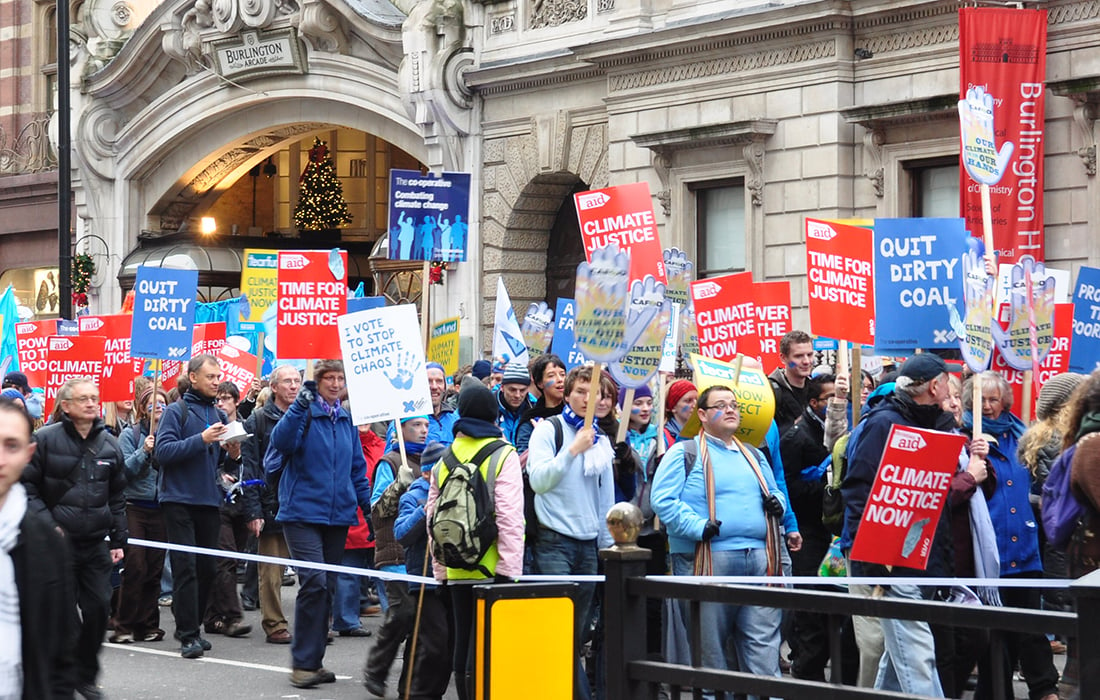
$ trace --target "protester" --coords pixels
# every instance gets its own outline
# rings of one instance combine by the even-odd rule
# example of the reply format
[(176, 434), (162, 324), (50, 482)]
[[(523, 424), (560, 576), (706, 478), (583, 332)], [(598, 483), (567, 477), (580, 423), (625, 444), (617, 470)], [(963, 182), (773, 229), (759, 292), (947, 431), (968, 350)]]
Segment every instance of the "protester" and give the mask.
[(544, 419), (561, 414), (564, 398), (564, 384), (566, 377), (566, 366), (558, 356), (553, 354), (543, 354), (530, 364), (530, 373), (539, 396), (534, 405), (526, 412), (516, 433), (515, 447), (521, 454), (529, 449), (530, 438), (536, 424)]
[[(186, 382), (188, 387), (181, 400), (167, 407), (158, 425), (154, 453), (161, 469), (159, 497), (169, 543), (214, 549), (218, 547), (220, 524), (219, 509), (224, 497), (217, 472), (227, 459), (238, 460), (240, 456), (240, 443), (221, 446), (220, 441), (226, 430), (224, 413), (215, 408), (215, 399), (222, 371), (216, 358), (208, 354), (199, 354), (188, 361)], [(193, 659), (201, 657), (212, 645), (200, 635), (200, 627), (217, 569), (217, 562), (213, 557), (201, 556), (179, 550), (171, 550), (170, 557), (174, 586), (172, 608), (176, 625), (175, 637), (181, 644), (180, 653), (183, 658)]]
[[(1013, 401), (1011, 386), (998, 371), (981, 372), (982, 389), (980, 405), (982, 430), (989, 444), (989, 512), (996, 534), (1002, 578), (1029, 578), (1042, 576), (1037, 524), (1030, 504), (1031, 474), (1017, 459), (1017, 449), (1025, 428), (1021, 420), (1010, 412)], [(1054, 665), (1049, 640), (1042, 633), (1004, 632), (1001, 648), (991, 647), (990, 654), (1005, 654), (1005, 687), (1011, 685), (1012, 668), (1018, 662), (1029, 689), (1029, 696), (1038, 700), (1057, 700), (1058, 672)], [(1039, 588), (1013, 588), (1001, 589), (1000, 596), (1005, 606), (1041, 609), (1041, 596)], [(972, 377), (963, 387), (963, 425), (968, 431), (973, 429)], [(991, 668), (986, 673), (979, 672), (979, 697), (988, 697)]]
[(121, 401), (117, 401), (108, 403), (103, 406), (103, 420), (109, 432), (117, 438), (123, 430), (134, 423), (134, 401), (131, 399)]
[(103, 697), (95, 683), (100, 669), (98, 654), (105, 635), (110, 609), (112, 566), (121, 560), (127, 537), (125, 498), (126, 479), (122, 453), (116, 439), (107, 431), (99, 413), (99, 390), (91, 378), (81, 377), (68, 380), (59, 389), (57, 397), (62, 412), (59, 421), (40, 429), (35, 435), (36, 447), (22, 476), (27, 496), (27, 507), (52, 523), (67, 538), (75, 585), (75, 604), (81, 614), (81, 625), (75, 651), (75, 690), (87, 700)]
[[(561, 414), (563, 439), (559, 447), (556, 443), (555, 427), (547, 422), (538, 424), (532, 433), (527, 468), (531, 486), (535, 494), (534, 504), (540, 526), (535, 549), (536, 566), (541, 574), (596, 574), (598, 547), (611, 545), (611, 537), (604, 523), (604, 517), (614, 502), (613, 448), (608, 436), (596, 426), (583, 427), (593, 371), (591, 367), (576, 367), (565, 378), (565, 403)], [(575, 645), (579, 652), (587, 633), (589, 611), (595, 588), (594, 584), (581, 583), (575, 602)], [(574, 697), (589, 698), (590, 692), (580, 657), (576, 656)], [(606, 391), (602, 385), (594, 398), (597, 402)]]
[[(910, 358), (901, 366), (894, 392), (872, 407), (853, 433), (847, 445), (847, 473), (841, 488), (845, 510), (843, 531), (839, 545), (847, 556), (855, 537), (891, 429), (895, 424), (947, 431), (953, 427), (953, 417), (942, 410), (941, 405), (949, 393), (946, 363), (935, 354), (921, 353)], [(881, 618), (879, 622), (883, 636), (884, 651), (879, 662), (875, 688), (943, 698), (943, 690), (936, 668), (934, 639), (929, 625), (922, 621)], [(881, 565), (851, 560), (848, 569), (851, 576), (953, 576), (953, 557), (951, 550), (950, 518), (941, 516), (937, 522), (926, 571), (894, 566), (892, 571)], [(883, 588), (885, 597), (895, 599), (924, 599), (925, 591), (919, 586), (894, 584)], [(856, 595), (871, 595), (870, 587), (852, 585), (849, 590)], [(866, 658), (857, 625), (857, 641), (861, 646), (861, 661)]]
[[(252, 480), (265, 479), (266, 485), (258, 491), (264, 523), (257, 541), (257, 551), (261, 556), (289, 558), (289, 551), (282, 533), (282, 525), (275, 520), (279, 509), (278, 496), (280, 472), (265, 474), (264, 464), (273, 428), (294, 401), (302, 381), (297, 369), (289, 365), (280, 365), (273, 370), (269, 378), (271, 398), (249, 416), (244, 425), (245, 431), (254, 435), (241, 446), (242, 460), (247, 478)], [(281, 594), (283, 566), (279, 564), (259, 563), (257, 567), (259, 604), (261, 613), (261, 622), (267, 644), (289, 644), (291, 640), (288, 624), (282, 609)]]
[(32, 422), (22, 403), (0, 398), (0, 513), (0, 697), (25, 700), (72, 699), (75, 673), (74, 647), (79, 631), (68, 539), (62, 535), (51, 518), (29, 507), (25, 486), (19, 481), (37, 448), (31, 434)]
[[(454, 440), (449, 452), (458, 463), (469, 463), (484, 448), (497, 439), (502, 443), (486, 457), (478, 467), (483, 479), (487, 479), (490, 468), (496, 470), (492, 497), (498, 538), (473, 570), (447, 567), (437, 559), (432, 564), (435, 580), (447, 583), (451, 598), (453, 626), (455, 643), (452, 665), (459, 700), (470, 700), (475, 697), (473, 686), (475, 658), (478, 652), (475, 642), (475, 620), (472, 584), (482, 584), (501, 579), (513, 579), (522, 574), (524, 545), (523, 488), (521, 468), (514, 449), (501, 439), (502, 433), (495, 423), (497, 414), (495, 400), (490, 390), (477, 384), (468, 387), (464, 384), (459, 396), (458, 411), (461, 417), (454, 426)], [(439, 494), (451, 472), (445, 460), (441, 460), (432, 471), (429, 493), (425, 510), (429, 523), (437, 510)]]
[[(137, 397), (134, 423), (123, 430), (118, 443), (124, 457), (128, 484), (125, 491), (128, 528), (131, 537), (155, 541), (165, 541), (166, 532), (158, 497), (157, 484), (161, 469), (154, 457), (155, 437), (150, 431), (151, 420), (160, 420), (167, 404), (167, 394), (160, 386), (155, 393), (150, 385)], [(110, 637), (111, 643), (124, 643), (161, 641), (166, 633), (160, 626), (160, 611), (157, 603), (165, 556), (164, 549), (128, 545), (125, 550), (125, 565), (122, 571), (115, 630)]]
[(699, 394), (695, 386), (689, 380), (681, 379), (672, 383), (667, 389), (664, 409), (666, 414), (664, 437), (666, 450), (674, 443), (683, 439), (682, 431), (695, 410), (696, 402)]
[[(265, 470), (283, 471), (279, 483), (280, 508), (276, 518), (281, 524), (292, 558), (302, 561), (338, 564), (342, 557), (348, 527), (356, 523), (355, 507), (370, 508), (370, 493), (366, 473), (366, 465), (356, 429), (348, 413), (340, 405), (340, 395), (346, 389), (343, 362), (336, 360), (319, 360), (314, 367), (316, 381), (305, 381), (294, 401), (272, 431), (270, 446), (282, 454), (281, 464), (277, 466), (265, 459)], [(295, 687), (308, 688), (335, 680), (335, 675), (322, 665), (328, 634), (332, 595), (336, 587), (336, 574), (302, 567), (298, 572), (300, 585), (296, 600), (295, 631), (291, 645), (292, 669), (289, 682)]]
[[(633, 401), (629, 407), (624, 405), (627, 389), (620, 389), (618, 397), (619, 409), (628, 421), (627, 441), (637, 453), (642, 465), (648, 465), (656, 454), (657, 440), (657, 433), (656, 426), (652, 424), (653, 410), (654, 405), (652, 392), (647, 384), (635, 389)], [(643, 478), (647, 473), (643, 472)]]
[[(453, 426), (458, 417), (454, 407), (445, 401), (448, 389), (446, 382), (446, 374), (442, 365), (434, 362), (429, 362), (425, 365), (428, 378), (428, 382), (432, 406), (432, 412), (427, 416), (429, 424), (428, 441), (438, 441), (448, 445), (453, 439)], [(387, 445), (396, 444), (396, 434), (391, 421), (386, 433), (386, 439)]]
[(773, 371), (768, 377), (775, 395), (775, 411), (774, 418), (782, 435), (802, 413), (808, 402), (806, 383), (813, 370), (814, 354), (812, 338), (802, 330), (792, 330), (781, 338), (779, 345), (782, 366)]
[(23, 397), (27, 397), (31, 394), (32, 390), (27, 377), (23, 372), (17, 371), (10, 371), (4, 375), (4, 378), (0, 389), (14, 388), (18, 390)]
[[(702, 427), (699, 436), (675, 444), (664, 457), (653, 479), (652, 506), (667, 529), (674, 575), (701, 574), (723, 576), (780, 574), (779, 521), (787, 505), (762, 454), (735, 438), (741, 421), (738, 399), (730, 388), (715, 384), (700, 395), (696, 412)], [(780, 611), (774, 608), (703, 603), (699, 616), (702, 662), (708, 668), (739, 670), (758, 675), (779, 677)], [(703, 561), (696, 561), (696, 544), (703, 541), (709, 544), (711, 566), (708, 572)], [(714, 503), (708, 503), (706, 483), (708, 473), (714, 484)]]
[(531, 383), (531, 377), (526, 366), (523, 363), (512, 361), (504, 369), (499, 389), (496, 393), (499, 409), (498, 424), (501, 428), (505, 439), (515, 445), (519, 428), (525, 415), (534, 405), (529, 396), (529, 387)]

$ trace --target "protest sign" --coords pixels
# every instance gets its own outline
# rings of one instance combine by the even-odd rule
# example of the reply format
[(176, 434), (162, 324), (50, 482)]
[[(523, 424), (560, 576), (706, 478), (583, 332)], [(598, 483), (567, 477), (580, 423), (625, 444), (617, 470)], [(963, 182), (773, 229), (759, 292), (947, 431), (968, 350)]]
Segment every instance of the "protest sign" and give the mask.
[(667, 279), (666, 290), (666, 297), (674, 304), (685, 305), (688, 301), (690, 290), (690, 285), (694, 277), (694, 263), (687, 259), (686, 253), (674, 247), (662, 251)]
[(671, 304), (667, 298), (663, 284), (655, 283), (652, 277), (647, 277), (645, 281), (635, 281), (631, 286), (631, 294), (626, 331), (628, 350), (623, 356), (609, 362), (609, 371), (620, 387), (635, 389), (646, 385), (657, 372), (662, 359), (663, 346), (670, 324)]
[(598, 361), (609, 361), (621, 357), (627, 350), (626, 330), (629, 298), (628, 280), (629, 254), (612, 246), (597, 250), (590, 255), (591, 261), (578, 264), (576, 287), (576, 301), (574, 325), (574, 341), (587, 359)]
[(333, 358), (339, 356), (341, 347), (337, 326), (337, 317), (345, 313), (347, 301), (347, 251), (335, 250), (328, 251), (280, 251), (278, 259), (278, 283), (279, 293), (277, 311), (276, 355), (280, 360)]
[(852, 560), (924, 570), (927, 566), (931, 545), (953, 476), (958, 468), (959, 455), (966, 441), (965, 436), (898, 425), (893, 425), (873, 483), (851, 552)]
[(459, 370), (459, 317), (453, 317), (434, 324), (430, 331), (429, 342), (427, 356), (429, 361), (442, 365), (449, 381), (453, 381), (453, 377)]
[(412, 260), (465, 261), (467, 253), (470, 191), (470, 173), (444, 172), (438, 176), (422, 174), (414, 170), (390, 170), (389, 229), (389, 259)]
[[(1033, 269), (1033, 284), (1038, 285), (1043, 283), (1048, 279), (1053, 280), (1054, 288), (1054, 303), (1070, 303), (1071, 282), (1070, 271), (1048, 267), (1043, 264), (1041, 270), (1037, 267)], [(1005, 303), (1009, 303), (1014, 287), (1018, 287), (1022, 281), (1019, 277), (1014, 277), (1014, 271), (1019, 263), (1014, 264), (999, 264), (996, 284), (996, 302), (998, 306)]]
[(241, 297), (248, 300), (241, 307), (241, 320), (252, 322), (262, 322), (265, 311), (277, 301), (278, 288), (277, 284), (278, 270), (278, 250), (245, 248), (243, 254), (240, 287)]
[(45, 415), (49, 415), (55, 404), (58, 391), (65, 382), (72, 378), (83, 377), (89, 378), (98, 385), (103, 370), (105, 338), (98, 336), (50, 336), (47, 340), (47, 366), (45, 388)]
[(134, 380), (141, 372), (143, 360), (130, 357), (131, 336), (131, 318), (128, 313), (102, 316), (82, 316), (78, 318), (80, 335), (101, 336), (105, 338), (102, 373), (99, 379), (100, 398), (102, 402), (124, 401), (134, 399)]
[(56, 318), (48, 320), (19, 322), (15, 324), (19, 370), (27, 376), (29, 384), (33, 387), (44, 387), (46, 382), (47, 346), (47, 337), (56, 334), (57, 322)]
[(226, 342), (217, 350), (215, 354), (222, 371), (221, 381), (231, 381), (238, 389), (242, 397), (246, 396), (251, 389), (251, 385), (256, 378), (257, 357)]
[[(775, 396), (767, 377), (757, 362), (748, 357), (744, 359), (739, 374), (734, 364), (709, 358), (693, 353), (689, 358), (694, 371), (694, 384), (700, 393), (710, 386), (721, 385), (734, 390), (740, 407), (740, 425), (736, 436), (744, 442), (758, 447), (763, 444), (775, 413)], [(694, 411), (680, 434), (689, 437), (696, 436), (701, 426), (697, 415)]]
[(555, 316), (556, 317), (555, 330), (552, 343), (552, 353), (558, 356), (563, 362), (568, 370), (584, 363), (586, 359), (575, 343), (574, 329), (575, 313), (575, 303), (573, 299), (558, 297)]
[(380, 421), (397, 420), (410, 416), (424, 415), (431, 411), (431, 398), (424, 366), (425, 360), (417, 311), (415, 305), (403, 304), (367, 310), (340, 316), (337, 323), (353, 423), (359, 425)]
[(643, 280), (648, 275), (661, 284), (667, 282), (664, 260), (648, 183), (640, 182), (573, 194), (588, 262), (592, 263), (595, 252), (609, 246), (619, 248), (630, 256), (629, 281)]
[(757, 358), (760, 353), (760, 342), (756, 328), (756, 301), (751, 272), (742, 272), (729, 275), (696, 281), (691, 284), (691, 296), (695, 311), (695, 319), (698, 329), (698, 341), (701, 355), (723, 361), (731, 361), (739, 354)]
[(189, 351), (180, 361), (166, 361), (161, 364), (161, 382), (168, 385), (175, 381), (179, 375), (183, 373), (189, 359), (200, 354), (216, 354), (220, 348), (226, 344), (227, 331), (225, 322), (195, 324)]
[(149, 359), (184, 359), (191, 343), (196, 301), (198, 271), (139, 266), (136, 273), (134, 310), (132, 315), (131, 356)]
[(950, 325), (949, 306), (958, 306), (963, 298), (962, 258), (967, 249), (968, 234), (962, 218), (918, 219), (876, 219), (874, 226), (875, 271), (874, 288), (876, 324), (874, 338), (875, 349), (881, 352), (910, 351), (916, 348), (953, 348), (957, 339)]
[[(1049, 347), (1040, 359), (1038, 372), (1033, 372), (1032, 380), (1037, 388), (1057, 374), (1071, 371), (1070, 362), (1072, 347), (1071, 340), (1074, 310), (1072, 304), (1057, 304), (1054, 308), (1052, 323), (1053, 330)], [(1011, 412), (1021, 417), (1024, 415), (1024, 386), (1026, 370), (1032, 370), (1032, 365), (1029, 358), (1024, 369), (1017, 369), (1008, 364), (999, 350), (994, 353), (991, 369), (1002, 374), (1012, 388), (1013, 394), (1013, 402)], [(1035, 416), (1035, 405), (1039, 392), (1033, 389), (1030, 393), (1030, 401), (1027, 416)], [(1030, 357), (1030, 351), (1024, 351)], [(1002, 307), (1003, 314), (1007, 307)]]
[(694, 302), (689, 295), (688, 304), (681, 310), (680, 317), (679, 342), (681, 355), (690, 363), (690, 355), (699, 354), (700, 350), (698, 329), (694, 307)]
[(1033, 361), (1041, 361), (1052, 346), (1056, 280), (1044, 274), (1044, 264), (1035, 262), (1031, 256), (1025, 254), (1014, 266), (1011, 274), (1012, 286), (1008, 301), (1007, 330), (994, 323), (991, 328), (995, 344), (1005, 363), (1016, 369), (1023, 370), (1032, 369)]
[(495, 311), (492, 350), (494, 359), (499, 359), (505, 362), (517, 361), (527, 364), (530, 360), (524, 338), (518, 322), (502, 277), (498, 277)]
[(547, 352), (551, 344), (554, 333), (554, 326), (553, 321), (554, 313), (545, 302), (530, 303), (521, 326), (521, 331), (528, 353), (529, 358), (533, 359)]
[(753, 285), (756, 314), (756, 332), (759, 338), (761, 361), (764, 367), (781, 364), (779, 353), (779, 343), (783, 336), (792, 330), (790, 281), (771, 281), (769, 282), (758, 282)]
[(1071, 347), (1069, 366), (1070, 371), (1087, 374), (1100, 367), (1100, 268), (1081, 267), (1074, 292), (1073, 301), (1074, 310), (1072, 328), (1073, 337)]
[(661, 360), (659, 367), (659, 372), (671, 373), (675, 371), (676, 365), (681, 324), (682, 305), (673, 302), (671, 309), (669, 326), (663, 343)]
[(871, 229), (806, 218), (807, 275), (810, 318), (812, 333), (863, 344), (873, 344), (875, 336), (873, 269), (874, 248)]

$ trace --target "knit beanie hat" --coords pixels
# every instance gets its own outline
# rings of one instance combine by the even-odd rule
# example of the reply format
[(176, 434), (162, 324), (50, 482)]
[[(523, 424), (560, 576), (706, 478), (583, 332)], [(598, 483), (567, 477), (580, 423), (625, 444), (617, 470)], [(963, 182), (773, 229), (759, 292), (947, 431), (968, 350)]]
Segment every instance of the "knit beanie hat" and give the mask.
[(482, 359), (473, 363), (471, 371), (471, 374), (478, 379), (483, 379), (489, 376), (491, 372), (491, 365), (489, 361)]
[(680, 379), (669, 386), (667, 394), (665, 407), (667, 411), (672, 411), (678, 402), (688, 393), (692, 391), (696, 391), (696, 387), (689, 381), (685, 379)]
[(507, 364), (504, 368), (501, 384), (516, 384), (529, 385), (531, 382), (531, 378), (527, 368), (522, 362), (512, 361)]
[(421, 471), (429, 471), (443, 456), (447, 449), (447, 445), (438, 441), (430, 441), (424, 449), (421, 455)]
[(491, 390), (480, 383), (464, 382), (459, 395), (457, 408), (459, 417), (477, 419), (494, 423), (498, 416), (498, 404), (496, 398)]
[[(642, 398), (652, 397), (652, 392), (648, 385), (644, 385), (635, 389), (634, 398), (636, 400)], [(627, 390), (625, 387), (619, 389), (618, 396), (618, 405), (624, 409), (629, 408), (624, 405)]]
[(1045, 382), (1040, 389), (1036, 403), (1036, 415), (1038, 419), (1045, 420), (1052, 417), (1060, 411), (1072, 393), (1088, 377), (1077, 373), (1063, 373), (1054, 376)]
[(10, 387), (0, 391), (0, 397), (12, 401), (18, 401), (21, 405), (25, 407), (26, 402), (22, 393), (18, 388)]

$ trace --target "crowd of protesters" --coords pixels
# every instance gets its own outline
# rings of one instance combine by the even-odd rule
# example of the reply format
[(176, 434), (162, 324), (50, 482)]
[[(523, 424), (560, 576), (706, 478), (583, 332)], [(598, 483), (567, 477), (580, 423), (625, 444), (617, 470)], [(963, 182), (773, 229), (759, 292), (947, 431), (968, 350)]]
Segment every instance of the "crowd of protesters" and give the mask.
[[(165, 552), (127, 544), (128, 537), (299, 560), (293, 626), (281, 609), (282, 565), (258, 564), (254, 596), (266, 642), (290, 646), (290, 684), (303, 689), (337, 681), (323, 660), (332, 636), (366, 637), (363, 683), (372, 696), (383, 697), (402, 647), (401, 676), (413, 698), (441, 698), (452, 684), (460, 699), (474, 698), (474, 605), (471, 584), (512, 581), (525, 574), (599, 574), (598, 550), (611, 542), (604, 519), (613, 502), (630, 500), (643, 511), (640, 545), (651, 550), (650, 575), (822, 575), (821, 589), (837, 591), (836, 569), (884, 580), (879, 587), (847, 586), (851, 594), (906, 599), (948, 599), (951, 587), (889, 584), (894, 576), (999, 578), (1084, 575), (1100, 563), (1095, 521), (1100, 505), (1100, 373), (1055, 375), (1042, 385), (1030, 428), (1012, 413), (1012, 387), (996, 372), (982, 373), (979, 407), (969, 377), (960, 377), (937, 354), (918, 354), (874, 373), (857, 371), (859, 401), (852, 402), (851, 378), (817, 362), (810, 335), (794, 330), (780, 341), (781, 366), (769, 375), (777, 409), (767, 440), (757, 447), (737, 440), (741, 417), (736, 386), (697, 387), (686, 377), (628, 394), (608, 378), (545, 353), (528, 364), (479, 361), (450, 380), (438, 364), (427, 364), (432, 411), (391, 425), (353, 426), (341, 361), (319, 360), (306, 380), (294, 366), (279, 366), (242, 396), (209, 354), (193, 357), (172, 391), (138, 378), (133, 401), (101, 404), (93, 379), (70, 379), (58, 393), (56, 410), (44, 424), (24, 374), (9, 373), (0, 400), (0, 576), (15, 580), (14, 590), (0, 584), (0, 612), (15, 590), (21, 617), (0, 619), (0, 626), (23, 625), (21, 654), (1, 656), (0, 697), (104, 697), (97, 683), (99, 649), (106, 635), (116, 644), (164, 641), (159, 601)], [(975, 698), (993, 700), (992, 669), (1020, 670), (1031, 700), (1069, 697), (1076, 673), (1074, 644), (1035, 633), (990, 634), (903, 620), (837, 616), (703, 602), (699, 630), (703, 665), (824, 682), (828, 670), (843, 683), (938, 697), (961, 697), (976, 677)], [(967, 437), (924, 570), (889, 568), (848, 558), (890, 429), (897, 424), (959, 433)], [(214, 650), (206, 635), (250, 635), (237, 585), (237, 562), (170, 549), (172, 609), (180, 656), (193, 660)], [(461, 463), (473, 464), (491, 489), (497, 537), (472, 569), (433, 558), (429, 526), (445, 485)], [(582, 582), (574, 609), (574, 697), (605, 698), (600, 647), (600, 586)], [(651, 599), (646, 607), (648, 654), (673, 663), (690, 663), (687, 605)], [(1065, 606), (1065, 600), (1037, 589), (986, 587), (975, 594), (984, 604), (1033, 608)], [(437, 585), (378, 580), (311, 569), (306, 561), (435, 578)], [(361, 623), (378, 600), (384, 615), (374, 632)], [(842, 658), (831, 658), (830, 630), (840, 625)], [(1069, 660), (1061, 679), (1053, 660), (1068, 643)], [(41, 567), (27, 567), (28, 552), (42, 549)], [(112, 566), (125, 565), (112, 597)], [(596, 401), (593, 423), (585, 424), (589, 401)], [(27, 624), (56, 633), (28, 635)], [(971, 434), (980, 411), (982, 434)]]

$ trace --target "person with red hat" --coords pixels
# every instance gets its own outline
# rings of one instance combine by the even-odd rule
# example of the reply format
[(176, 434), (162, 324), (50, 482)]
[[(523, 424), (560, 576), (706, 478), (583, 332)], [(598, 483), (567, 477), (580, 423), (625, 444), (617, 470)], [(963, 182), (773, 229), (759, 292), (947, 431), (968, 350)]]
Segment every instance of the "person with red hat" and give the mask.
[(676, 442), (685, 439), (681, 434), (694, 410), (699, 393), (694, 385), (686, 379), (681, 379), (672, 383), (667, 390), (665, 404), (666, 417), (665, 430), (665, 445), (666, 449)]

